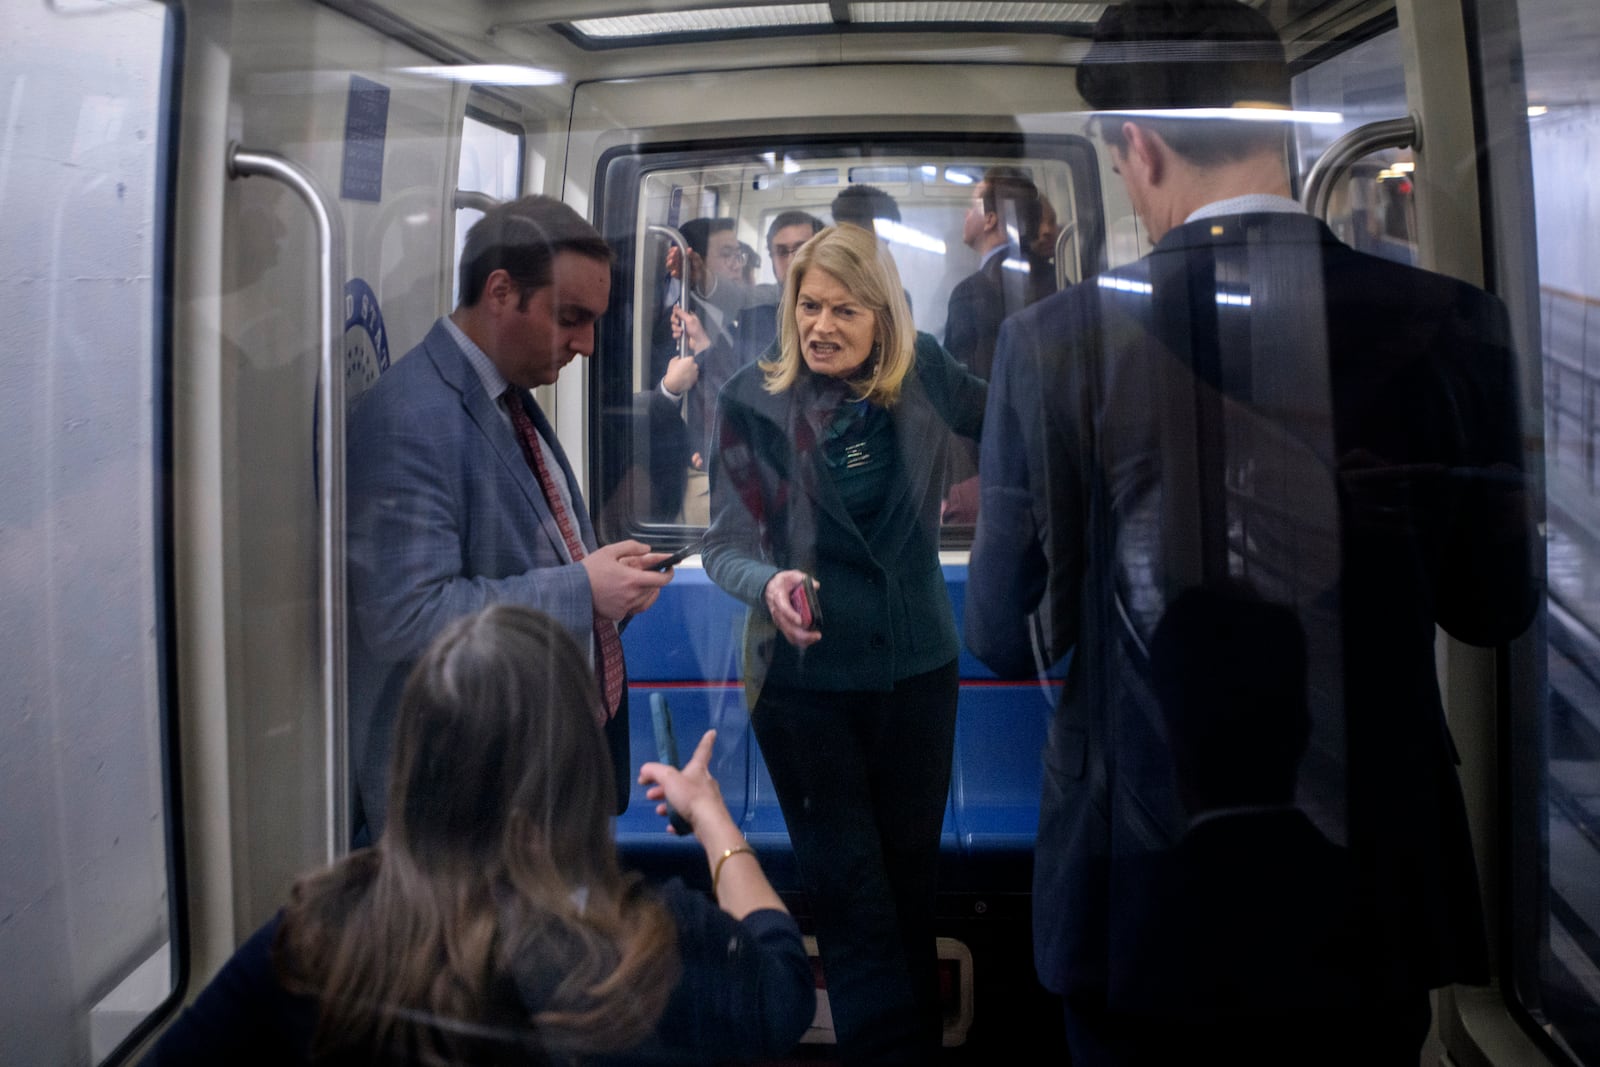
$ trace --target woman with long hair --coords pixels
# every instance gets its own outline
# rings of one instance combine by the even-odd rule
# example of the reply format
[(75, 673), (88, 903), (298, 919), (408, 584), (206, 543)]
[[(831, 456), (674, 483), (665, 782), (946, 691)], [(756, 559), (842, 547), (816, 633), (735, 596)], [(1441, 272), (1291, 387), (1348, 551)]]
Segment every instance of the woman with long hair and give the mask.
[(559, 625), (542, 613), (498, 604), (451, 624), (416, 665), (401, 699), (386, 829), (376, 845), (299, 881), (289, 904), (243, 946), (155, 1047), (147, 1063), (363, 1063), (406, 1064), (707, 1062), (780, 1054), (798, 1040), (815, 1011), (813, 981), (798, 931), (727, 811), (708, 766), (715, 734), (708, 731), (682, 771), (652, 762), (639, 772), (664, 814), (668, 803), (690, 822), (712, 865), (714, 903), (675, 880), (658, 891), (620, 870), (611, 833), (612, 783), (598, 692), (585, 655)]
[(750, 606), (743, 665), (753, 728), (774, 783), (812, 907), (836, 1033), (844, 1062), (930, 1062), (937, 1054), (941, 1030), (934, 921), (939, 838), (950, 777), (956, 713), (958, 637), (937, 551), (949, 431), (977, 439), (987, 391), (929, 335), (916, 333), (895, 263), (870, 230), (844, 224), (822, 230), (802, 247), (789, 269), (779, 314), (779, 339), (766, 360), (734, 373), (720, 393), (711, 474), (712, 513), (703, 559), (713, 581)]

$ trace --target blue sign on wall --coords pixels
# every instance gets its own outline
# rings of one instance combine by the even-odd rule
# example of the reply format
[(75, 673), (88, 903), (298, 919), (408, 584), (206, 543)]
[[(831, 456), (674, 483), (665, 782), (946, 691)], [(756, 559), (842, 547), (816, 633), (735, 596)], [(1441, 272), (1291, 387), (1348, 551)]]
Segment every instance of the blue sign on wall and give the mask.
[(352, 278), (345, 284), (345, 373), (347, 405), (368, 388), (391, 364), (386, 332), (378, 300), (370, 285), (362, 278)]
[(380, 201), (390, 92), (389, 87), (352, 74), (348, 98), (341, 186), (341, 198), (374, 202)]

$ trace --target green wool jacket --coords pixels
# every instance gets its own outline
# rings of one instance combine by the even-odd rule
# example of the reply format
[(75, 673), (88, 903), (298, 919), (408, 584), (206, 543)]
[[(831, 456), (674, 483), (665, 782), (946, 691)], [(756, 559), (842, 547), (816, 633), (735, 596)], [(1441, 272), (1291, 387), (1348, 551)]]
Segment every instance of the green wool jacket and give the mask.
[[(838, 388), (805, 370), (792, 388), (777, 396), (766, 392), (760, 365), (748, 364), (729, 379), (719, 395), (710, 470), (712, 521), (702, 556), (710, 579), (751, 607), (745, 631), (744, 676), (747, 698), (752, 708), (764, 682), (825, 691), (888, 691), (896, 682), (943, 665), (958, 656), (959, 640), (938, 557), (941, 506), (950, 432), (978, 439), (988, 390), (929, 335), (917, 333), (915, 364), (891, 413), (899, 460), (888, 495), (865, 531), (851, 518), (826, 466), (819, 443)], [(778, 632), (764, 604), (763, 589), (774, 574), (787, 569), (801, 569), (818, 580), (823, 639), (805, 650), (794, 649)]]

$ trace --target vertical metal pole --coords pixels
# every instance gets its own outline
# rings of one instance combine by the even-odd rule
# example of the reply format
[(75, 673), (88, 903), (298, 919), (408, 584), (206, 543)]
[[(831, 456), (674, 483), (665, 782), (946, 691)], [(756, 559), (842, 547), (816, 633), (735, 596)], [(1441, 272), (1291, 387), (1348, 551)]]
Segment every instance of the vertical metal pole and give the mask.
[(347, 747), (348, 727), (347, 686), (347, 609), (345, 533), (345, 383), (341, 355), (343, 335), (343, 283), (345, 244), (342, 221), (310, 172), (276, 153), (247, 150), (233, 143), (228, 150), (228, 174), (235, 178), (257, 175), (274, 178), (293, 189), (310, 208), (316, 224), (318, 242), (319, 316), (319, 390), (322, 401), (318, 430), (319, 464), (321, 636), (324, 706), (327, 858), (331, 863), (349, 851), (351, 829)]

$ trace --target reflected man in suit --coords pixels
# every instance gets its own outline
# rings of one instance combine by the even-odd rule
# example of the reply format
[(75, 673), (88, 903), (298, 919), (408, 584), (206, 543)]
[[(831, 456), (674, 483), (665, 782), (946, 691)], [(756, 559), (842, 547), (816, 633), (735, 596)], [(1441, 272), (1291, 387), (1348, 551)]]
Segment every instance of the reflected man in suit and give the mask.
[(449, 621), (495, 602), (512, 602), (542, 611), (561, 622), (593, 659), (606, 705), (605, 732), (612, 751), (619, 810), (625, 806), (630, 786), (626, 681), (617, 626), (651, 605), (671, 574), (648, 569), (665, 556), (634, 540), (599, 546), (576, 478), (553, 429), (529, 391), (553, 383), (568, 362), (594, 352), (595, 324), (610, 299), (611, 250), (596, 230), (568, 206), (549, 197), (530, 196), (494, 207), (469, 231), (461, 263), (461, 304), (359, 398), (348, 428), (348, 562), (351, 609), (349, 663), (352, 752), (365, 827), (374, 841), (383, 829), (393, 722), (402, 684), (417, 656)]
[[(1031, 302), (1029, 264), (1023, 253), (1036, 241), (1040, 220), (1040, 200), (1037, 188), (1022, 170), (1008, 166), (990, 167), (975, 187), (963, 221), (962, 241), (980, 256), (979, 268), (955, 286), (948, 301), (945, 334), (945, 348), (979, 378), (989, 379), (995, 345), (1002, 321)], [(944, 522), (971, 523), (977, 519), (977, 484), (978, 450), (975, 442), (952, 441)]]
[(1049, 199), (1041, 194), (1039, 198), (1039, 224), (1036, 236), (1025, 251), (1029, 266), (1029, 301), (1032, 302), (1054, 293), (1057, 289), (1056, 266), (1056, 243), (1061, 233), (1061, 228), (1058, 213)]
[(945, 347), (976, 376), (988, 380), (1001, 321), (1029, 303), (1027, 263), (1022, 250), (1031, 247), (1037, 236), (1040, 219), (1040, 199), (1033, 181), (1015, 167), (990, 167), (976, 186), (963, 221), (963, 242), (980, 256), (979, 268), (955, 286), (948, 302)]
[(1297, 775), (1311, 735), (1305, 634), (1294, 608), (1265, 601), (1246, 582), (1227, 580), (1188, 588), (1175, 597), (1150, 642), (1150, 678), (1172, 756), (1175, 785), (1187, 824), (1174, 846), (1119, 859), (1118, 883), (1127, 888), (1111, 918), (1120, 929), (1112, 938), (1131, 952), (1115, 1000), (1127, 1005), (1142, 1039), (1140, 1059), (1153, 1062), (1195, 1060), (1260, 1065), (1281, 1063), (1288, 1047), (1305, 1063), (1361, 1063), (1364, 1044), (1347, 1022), (1357, 1013), (1363, 950), (1351, 906), (1349, 850), (1330, 841), (1295, 803)]
[[(1313, 730), (1295, 801), (1352, 860), (1352, 907), (1377, 950), (1364, 961), (1359, 1033), (1374, 1057), (1414, 1062), (1430, 1024), (1429, 989), (1488, 978), (1487, 947), (1467, 820), (1434, 668), (1435, 625), (1472, 644), (1496, 645), (1522, 632), (1539, 603), (1507, 315), (1497, 299), (1456, 280), (1353, 252), (1289, 197), (1284, 125), (1291, 95), (1282, 46), (1265, 16), (1232, 0), (1136, 0), (1107, 9), (1077, 84), (1154, 249), (1147, 257), (1045, 299), (1006, 321), (997, 347), (981, 459), (982, 503), (964, 606), (968, 646), (1000, 674), (1023, 677), (1073, 653), (1046, 745), (1034, 878), (1034, 958), (1042, 983), (1062, 996), (1074, 1063), (1129, 1063), (1139, 1035), (1124, 1023), (1141, 1005), (1118, 1000), (1133, 953), (1118, 938), (1121, 860), (1177, 841), (1186, 822), (1150, 681), (1149, 646), (1154, 628), (1180, 589), (1227, 577), (1248, 578), (1268, 600), (1294, 607), (1307, 635)], [(1173, 117), (1184, 108), (1239, 109), (1240, 119)]]

